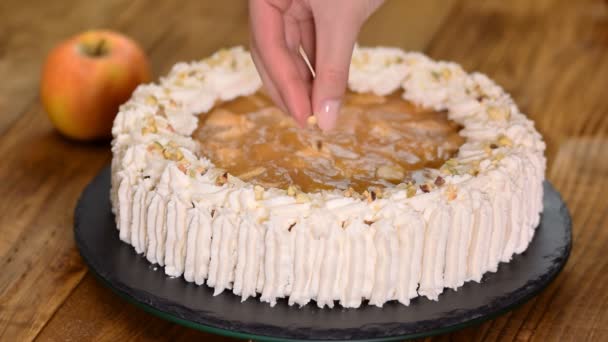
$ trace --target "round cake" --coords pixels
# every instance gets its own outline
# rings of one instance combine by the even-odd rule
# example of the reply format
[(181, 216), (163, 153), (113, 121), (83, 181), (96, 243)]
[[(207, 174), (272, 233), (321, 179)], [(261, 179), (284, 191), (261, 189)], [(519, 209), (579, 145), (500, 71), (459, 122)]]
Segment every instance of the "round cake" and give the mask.
[(251, 296), (275, 306), (278, 299), (302, 306), (314, 300), (319, 307), (333, 307), (336, 301), (344, 307), (355, 308), (364, 303), (379, 306), (394, 299), (405, 305), (420, 295), (436, 301), (445, 288), (457, 289), (467, 281), (480, 281), (485, 272), (496, 272), (500, 262), (509, 262), (513, 255), (525, 251), (540, 220), (546, 159), (543, 139), (505, 91), (481, 73), (466, 73), (455, 63), (434, 61), (423, 55), (394, 48), (355, 48), (352, 60), (347, 90), (336, 131), (321, 133), (312, 116), (307, 127), (301, 128), (272, 104), (261, 88), (261, 82), (248, 52), (237, 46), (197, 62), (177, 64), (158, 84), (141, 85), (120, 109), (113, 126), (111, 199), (120, 238), (170, 276), (213, 288), (216, 295), (228, 289), (245, 300)]

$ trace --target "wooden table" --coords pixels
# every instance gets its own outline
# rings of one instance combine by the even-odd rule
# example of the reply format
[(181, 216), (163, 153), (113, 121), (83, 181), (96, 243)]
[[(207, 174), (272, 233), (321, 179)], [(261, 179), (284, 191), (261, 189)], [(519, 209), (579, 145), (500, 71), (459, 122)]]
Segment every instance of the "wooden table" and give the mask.
[[(177, 61), (199, 59), (222, 47), (248, 43), (247, 4), (243, 1), (154, 1), (136, 0), (76, 1), (1, 0), (0, 5), (0, 256), (0, 341), (45, 340), (166, 340), (223, 339), (165, 322), (129, 304), (95, 281), (79, 256), (72, 236), (73, 210), (81, 190), (110, 159), (109, 144), (78, 144), (61, 138), (53, 130), (42, 109), (38, 95), (40, 67), (46, 53), (60, 40), (85, 29), (101, 27), (122, 31), (138, 40), (149, 54), (156, 77), (163, 74)], [(535, 122), (548, 143), (548, 178), (561, 191), (574, 217), (574, 248), (564, 271), (543, 293), (516, 310), (484, 324), (439, 337), (432, 340), (608, 340), (608, 85), (608, 2), (597, 0), (432, 0), (392, 0), (373, 16), (361, 33), (360, 43), (391, 45), (424, 52), (437, 59), (455, 60), (469, 70), (481, 70), (504, 86)]]

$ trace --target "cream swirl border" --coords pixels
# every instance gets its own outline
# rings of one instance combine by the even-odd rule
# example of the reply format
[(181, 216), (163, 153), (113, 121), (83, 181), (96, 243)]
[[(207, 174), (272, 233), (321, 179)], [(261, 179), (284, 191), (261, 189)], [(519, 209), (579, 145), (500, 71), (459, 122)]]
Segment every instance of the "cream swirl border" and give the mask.
[(466, 139), (456, 156), (438, 170), (425, 170), (418, 175), (418, 184), (402, 184), (365, 198), (354, 197), (337, 190), (306, 194), (271, 188), (265, 189), (244, 182), (217, 168), (201, 154), (191, 135), (197, 125), (197, 114), (207, 112), (216, 102), (254, 93), (261, 85), (249, 54), (240, 47), (220, 51), (202, 61), (178, 64), (157, 84), (141, 85), (120, 109), (113, 126), (111, 199), (121, 240), (131, 245), (151, 262), (163, 266), (166, 274), (214, 288), (215, 295), (229, 289), (244, 300), (259, 295), (260, 300), (274, 305), (278, 298), (286, 298), (289, 304), (305, 305), (313, 299), (319, 307), (333, 307), (336, 300), (344, 307), (359, 307), (364, 299), (379, 307), (392, 299), (406, 305), (418, 295), (436, 300), (445, 288), (457, 288), (469, 280), (480, 281), (483, 273), (496, 271), (499, 262), (508, 262), (513, 254), (524, 252), (532, 238), (542, 210), (542, 184), (545, 172), (544, 142), (531, 121), (522, 114), (509, 95), (484, 75), (478, 73), (466, 74), (458, 64), (434, 61), (419, 53), (408, 53), (392, 48), (356, 48), (351, 65), (349, 88), (355, 91), (388, 94), (402, 87), (404, 98), (420, 105), (448, 111), (449, 118), (465, 126), (461, 133)]

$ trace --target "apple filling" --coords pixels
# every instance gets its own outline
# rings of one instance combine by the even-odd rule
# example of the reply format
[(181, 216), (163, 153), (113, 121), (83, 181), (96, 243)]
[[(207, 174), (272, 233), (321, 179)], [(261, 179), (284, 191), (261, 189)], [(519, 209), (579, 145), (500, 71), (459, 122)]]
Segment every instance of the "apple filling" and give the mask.
[(387, 96), (353, 93), (347, 93), (337, 122), (336, 130), (324, 134), (314, 125), (304, 128), (298, 127), (294, 120), (275, 107), (268, 97), (261, 93), (256, 94), (219, 104), (206, 115), (201, 115), (198, 127), (193, 136), (200, 144), (201, 151), (216, 165), (243, 180), (267, 187), (286, 188), (293, 185), (306, 192), (312, 192), (323, 189), (352, 189), (359, 192), (372, 188), (381, 188), (408, 181), (413, 171), (428, 167), (438, 167), (454, 155), (464, 140), (458, 133), (461, 127), (447, 119), (447, 113), (420, 108), (404, 100), (397, 93)]

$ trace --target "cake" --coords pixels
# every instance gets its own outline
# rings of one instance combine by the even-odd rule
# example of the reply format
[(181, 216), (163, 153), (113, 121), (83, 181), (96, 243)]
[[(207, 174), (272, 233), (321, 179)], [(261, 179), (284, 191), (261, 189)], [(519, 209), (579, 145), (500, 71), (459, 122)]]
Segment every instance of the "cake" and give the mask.
[(467, 281), (480, 282), (485, 272), (496, 272), (500, 264), (525, 251), (541, 218), (545, 166), (544, 143), (539, 133), (504, 90), (481, 73), (467, 73), (456, 63), (434, 61), (424, 55), (393, 48), (356, 48), (352, 58), (346, 98), (340, 118), (343, 131), (323, 136), (314, 126), (314, 116), (306, 128), (297, 128), (288, 117), (276, 111), (261, 89), (261, 82), (248, 52), (240, 47), (222, 50), (201, 61), (177, 64), (158, 84), (139, 85), (129, 101), (122, 105), (113, 124), (111, 201), (120, 239), (170, 276), (213, 288), (215, 296), (228, 290), (245, 300), (253, 296), (274, 306), (281, 297), (290, 305), (304, 306), (313, 300), (319, 308), (339, 305), (354, 309), (364, 304), (380, 306), (392, 300), (405, 305), (420, 295), (436, 301), (446, 288), (458, 289)]

